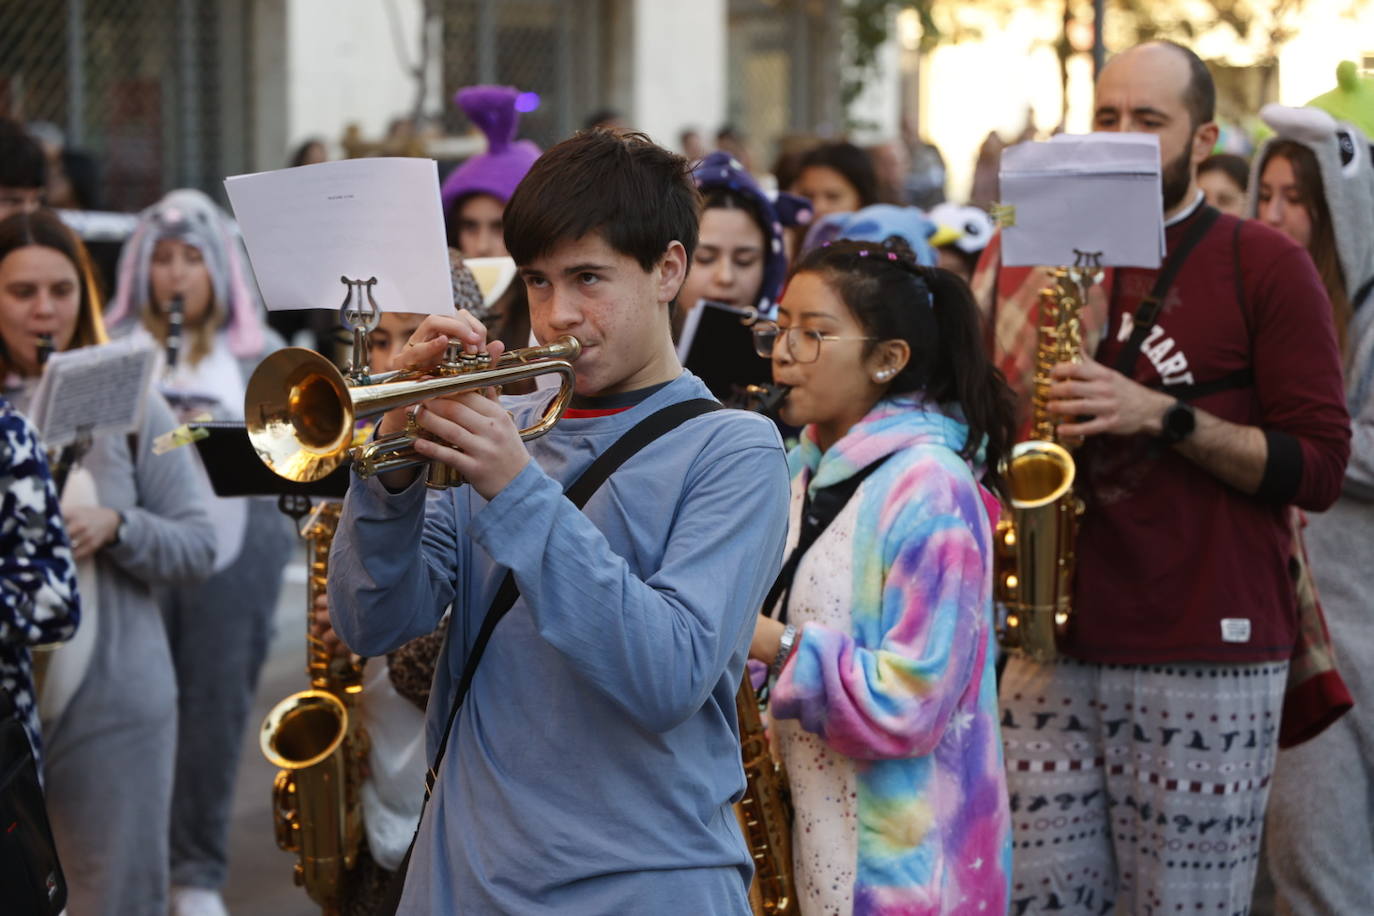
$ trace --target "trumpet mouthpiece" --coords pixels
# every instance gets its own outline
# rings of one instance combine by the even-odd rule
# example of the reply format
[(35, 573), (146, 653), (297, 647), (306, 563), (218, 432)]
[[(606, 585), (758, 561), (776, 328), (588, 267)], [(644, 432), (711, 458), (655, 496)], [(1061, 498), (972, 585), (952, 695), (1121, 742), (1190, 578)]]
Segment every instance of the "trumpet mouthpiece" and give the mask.
[(550, 355), (556, 358), (562, 358), (573, 362), (580, 356), (582, 348), (580, 341), (571, 335), (562, 335), (547, 349), (551, 351)]

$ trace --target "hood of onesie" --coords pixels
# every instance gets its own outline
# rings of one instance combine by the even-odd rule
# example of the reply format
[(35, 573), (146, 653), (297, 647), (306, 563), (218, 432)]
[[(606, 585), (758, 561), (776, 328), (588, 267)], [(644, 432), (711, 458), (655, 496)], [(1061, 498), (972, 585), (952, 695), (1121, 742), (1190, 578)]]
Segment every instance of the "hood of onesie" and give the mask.
[(772, 317), (788, 267), (784, 241), (784, 228), (810, 224), (813, 209), (807, 199), (783, 192), (773, 197), (767, 195), (739, 161), (726, 151), (716, 151), (703, 158), (693, 170), (693, 182), (704, 197), (718, 189), (733, 191), (751, 204), (756, 221), (766, 228), (766, 246), (762, 283), (754, 304), (760, 315)]
[(216, 203), (200, 190), (180, 189), (171, 192), (139, 215), (138, 223), (121, 251), (117, 271), (116, 289), (105, 317), (106, 326), (114, 327), (150, 305), (150, 264), (157, 241), (173, 237), (200, 250), (211, 279), (215, 308), (223, 317), (230, 350), (238, 358), (250, 358), (260, 353), (265, 343), (257, 295), (247, 267), (236, 225)]
[(1253, 160), (1249, 197), (1249, 214), (1256, 215), (1260, 166), (1270, 146), (1279, 139), (1293, 140), (1312, 150), (1318, 163), (1324, 194), (1331, 216), (1340, 262), (1352, 304), (1358, 306), (1357, 293), (1374, 278), (1374, 151), (1367, 130), (1374, 126), (1374, 80), (1359, 80), (1348, 63), (1341, 65), (1338, 75), (1344, 74), (1341, 85), (1301, 109), (1271, 104), (1261, 109), (1261, 117), (1277, 134), (1265, 142)]

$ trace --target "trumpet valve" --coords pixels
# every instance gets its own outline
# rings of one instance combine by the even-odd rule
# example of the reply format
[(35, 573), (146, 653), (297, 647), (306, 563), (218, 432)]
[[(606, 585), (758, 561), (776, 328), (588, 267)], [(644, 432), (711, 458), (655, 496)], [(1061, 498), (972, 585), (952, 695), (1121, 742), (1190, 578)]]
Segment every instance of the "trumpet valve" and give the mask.
[(460, 341), (452, 340), (448, 343), (443, 360), (439, 367), (441, 375), (456, 375), (464, 373), (483, 370), (491, 367), (492, 359), (488, 352), (472, 353), (464, 352), (464, 344)]

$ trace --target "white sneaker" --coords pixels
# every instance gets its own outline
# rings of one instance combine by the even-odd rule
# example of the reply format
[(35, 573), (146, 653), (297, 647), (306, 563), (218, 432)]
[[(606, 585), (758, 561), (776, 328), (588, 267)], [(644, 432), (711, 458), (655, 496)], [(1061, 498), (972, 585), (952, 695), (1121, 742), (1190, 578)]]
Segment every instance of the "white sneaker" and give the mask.
[(171, 890), (171, 916), (229, 916), (219, 891), (212, 889), (187, 886), (174, 886)]

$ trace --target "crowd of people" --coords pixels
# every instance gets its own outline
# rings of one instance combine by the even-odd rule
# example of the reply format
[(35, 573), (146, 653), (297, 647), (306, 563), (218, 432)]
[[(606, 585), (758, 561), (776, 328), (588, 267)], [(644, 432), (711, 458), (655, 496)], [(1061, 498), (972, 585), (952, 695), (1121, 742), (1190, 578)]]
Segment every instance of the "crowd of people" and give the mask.
[[(520, 139), (516, 89), (470, 86), (454, 99), (488, 143), (441, 182), (454, 306), (439, 316), (386, 311), (368, 337), (370, 372), (430, 369), (455, 348), (491, 356), (571, 335), (580, 343), (571, 404), (546, 436), (520, 439), (554, 394), (540, 383), (452, 395), (389, 410), (360, 436), (420, 431), (415, 452), (462, 475), (461, 487), (427, 488), (424, 466), (350, 478), (329, 553), (328, 586), (310, 608), (313, 639), (341, 658), (366, 661), (356, 708), (370, 740), (360, 797), (365, 835), (335, 912), (748, 914), (759, 857), (745, 842), (735, 804), (757, 792), (741, 765), (740, 684), (755, 686), (788, 796), (790, 912), (805, 914), (1321, 914), (1362, 912), (1374, 892), (1373, 682), (1362, 573), (1374, 562), (1374, 91), (1346, 64), (1333, 91), (1304, 108), (1265, 107), (1268, 135), (1251, 159), (1217, 151), (1216, 92), (1205, 64), (1188, 48), (1160, 40), (1118, 53), (1098, 74), (1093, 130), (1158, 136), (1168, 257), (1160, 269), (1106, 269), (1083, 292), (1081, 358), (1057, 364), (1037, 395), (1037, 332), (1051, 269), (1005, 266), (996, 223), (983, 206), (949, 203), (925, 184), (944, 167), (933, 147), (825, 142), (785, 151), (767, 176), (750, 167), (737, 127), (721, 131), (714, 151), (688, 131), (680, 156), (625, 126), (613, 111), (546, 151)], [(32, 744), (71, 914), (222, 915), (234, 781), (295, 531), (272, 498), (219, 496), (195, 448), (164, 447), (183, 423), (241, 421), (254, 368), (292, 337), (335, 357), (334, 324), (263, 309), (234, 220), (201, 190), (176, 189), (138, 215), (107, 296), (81, 240), (52, 208), (55, 151), (12, 122), (0, 121), (0, 548), (0, 680)], [(1016, 502), (1006, 463), (1040, 411), (1075, 449), (1078, 520), (1071, 620), (1050, 660), (997, 646), (998, 523)], [(48, 356), (122, 338), (149, 343), (157, 360), (136, 431), (49, 451), (25, 417)], [(756, 379), (771, 380), (768, 412), (725, 408), (751, 404)], [(328, 156), (315, 140), (295, 151), (293, 167)], [(506, 284), (476, 277), (498, 258)]]

